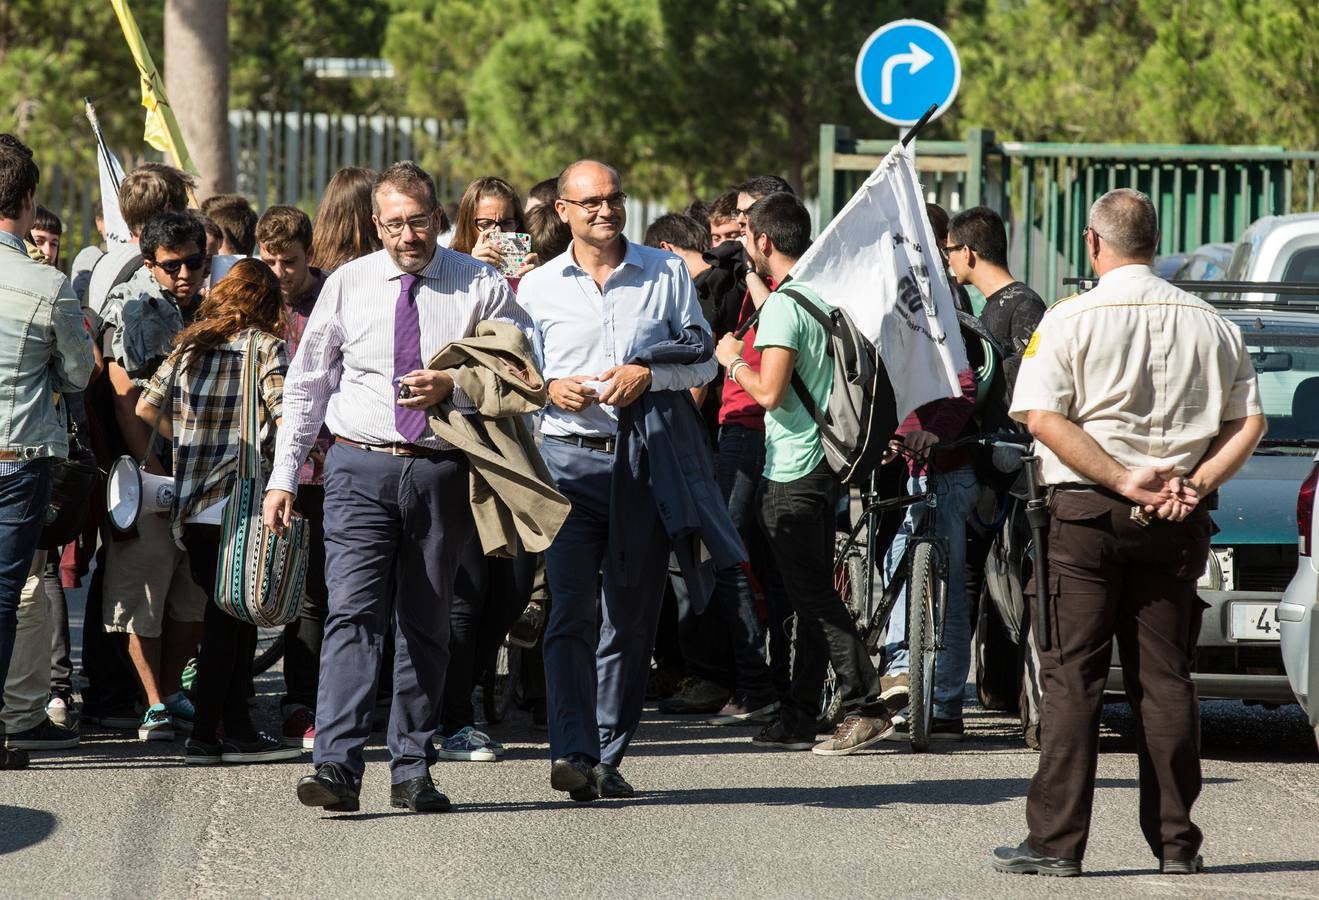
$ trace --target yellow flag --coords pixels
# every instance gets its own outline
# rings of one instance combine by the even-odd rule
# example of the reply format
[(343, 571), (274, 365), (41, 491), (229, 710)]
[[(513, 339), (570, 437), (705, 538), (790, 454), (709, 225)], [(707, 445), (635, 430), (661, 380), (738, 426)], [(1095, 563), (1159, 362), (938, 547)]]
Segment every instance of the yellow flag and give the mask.
[(162, 79), (152, 59), (126, 0), (110, 0), (139, 71), (143, 106), (147, 111), (144, 139), (149, 145), (169, 155), (178, 168), (195, 174), (196, 170), (185, 145), (177, 120), (169, 103)]

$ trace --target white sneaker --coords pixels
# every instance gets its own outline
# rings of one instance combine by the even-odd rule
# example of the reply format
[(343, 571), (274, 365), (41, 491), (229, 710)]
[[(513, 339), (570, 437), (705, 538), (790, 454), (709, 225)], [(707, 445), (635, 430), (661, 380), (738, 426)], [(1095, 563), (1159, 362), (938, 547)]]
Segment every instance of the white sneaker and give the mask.
[(49, 719), (62, 727), (68, 726), (71, 713), (70, 706), (63, 697), (57, 695), (51, 697), (46, 706), (46, 712)]
[(479, 761), (492, 762), (497, 760), (499, 754), (489, 746), (492, 742), (488, 736), (471, 726), (466, 726), (453, 735), (442, 739), (437, 751), (438, 759), (457, 761)]

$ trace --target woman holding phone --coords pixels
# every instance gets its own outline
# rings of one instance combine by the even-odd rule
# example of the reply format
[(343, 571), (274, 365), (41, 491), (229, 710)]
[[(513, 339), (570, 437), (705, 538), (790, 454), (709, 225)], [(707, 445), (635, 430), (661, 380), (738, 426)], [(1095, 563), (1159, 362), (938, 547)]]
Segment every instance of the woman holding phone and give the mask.
[[(522, 202), (518, 194), (508, 182), (494, 176), (482, 176), (471, 182), (460, 200), (450, 249), (470, 255), (493, 266), (505, 276), (515, 290), (519, 279), (540, 263), (535, 253), (528, 253), (527, 232)], [(520, 245), (521, 260), (506, 257), (500, 248), (501, 243), (505, 250)], [(515, 234), (522, 237), (505, 237)]]

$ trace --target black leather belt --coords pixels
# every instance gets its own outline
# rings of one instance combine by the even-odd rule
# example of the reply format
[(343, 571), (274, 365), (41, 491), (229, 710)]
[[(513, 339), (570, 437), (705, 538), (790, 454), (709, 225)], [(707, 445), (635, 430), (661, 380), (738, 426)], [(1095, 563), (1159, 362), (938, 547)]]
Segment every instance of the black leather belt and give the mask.
[(378, 445), (361, 443), (339, 436), (334, 437), (335, 442), (358, 449), (373, 452), (384, 453), (396, 457), (429, 459), (443, 454), (449, 451), (402, 443), (382, 444)]
[(543, 435), (546, 439), (577, 446), (583, 448), (597, 450), (608, 453), (613, 453), (617, 442), (616, 437), (584, 436), (572, 435)]

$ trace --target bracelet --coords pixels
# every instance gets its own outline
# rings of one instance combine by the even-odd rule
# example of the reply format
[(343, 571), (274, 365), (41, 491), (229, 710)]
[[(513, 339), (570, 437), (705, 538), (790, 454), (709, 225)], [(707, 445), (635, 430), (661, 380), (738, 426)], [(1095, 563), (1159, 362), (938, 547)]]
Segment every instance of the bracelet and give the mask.
[(727, 378), (734, 383), (741, 387), (740, 383), (737, 382), (735, 375), (742, 368), (750, 368), (749, 364), (739, 356), (731, 364), (728, 371)]

